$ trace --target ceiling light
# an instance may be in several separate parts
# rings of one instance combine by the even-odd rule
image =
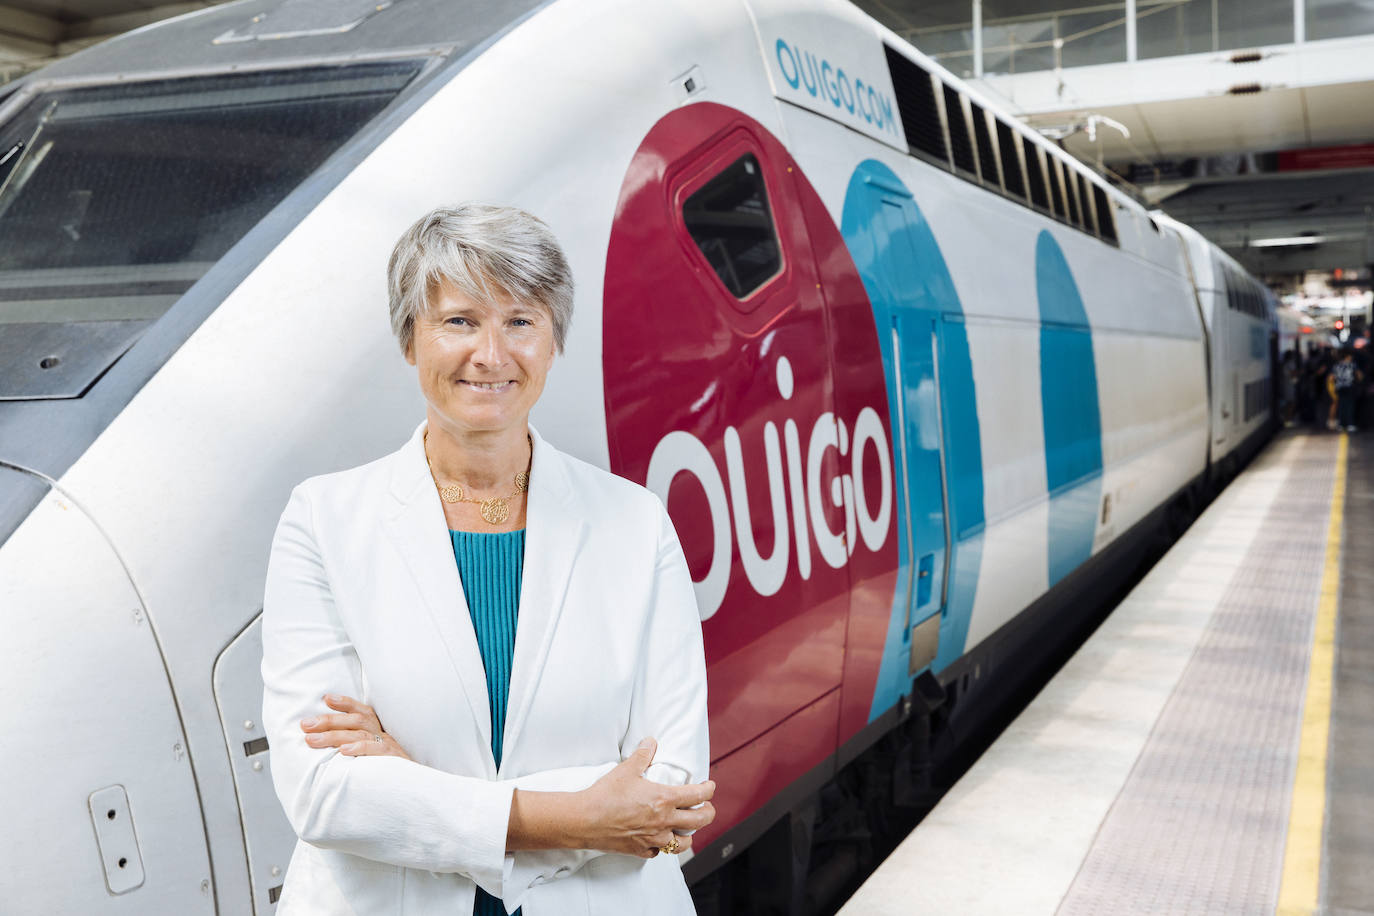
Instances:
[[[1314,245],[1325,241],[1325,237],[1318,235],[1309,235],[1305,236],[1267,238],[1253,240],[1249,243],[1251,247],[1261,248],[1268,247],[1284,247]]]

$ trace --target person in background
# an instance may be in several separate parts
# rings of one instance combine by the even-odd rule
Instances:
[[[1297,407],[1296,401],[1299,378],[1299,357],[1296,348],[1285,352],[1281,366],[1280,411],[1280,417],[1285,427],[1291,427],[1295,425],[1295,418]]]
[[[1314,355],[1310,352],[1304,357],[1300,358],[1297,371],[1296,384],[1297,418],[1298,422],[1304,425],[1314,423],[1315,411],[1312,376],[1312,372],[1315,361]]]
[[[1356,432],[1355,420],[1355,404],[1359,383],[1363,381],[1364,376],[1355,363],[1353,350],[1347,348],[1332,368],[1330,375],[1331,384],[1336,410],[1336,426],[1348,432]]]
[[[1328,378],[1329,370],[1325,348],[1320,348],[1314,354],[1310,364],[1308,377],[1313,406],[1313,425],[1325,426],[1332,420],[1334,403],[1329,396]]]
[[[416,370],[426,418],[398,451],[358,468],[308,479],[293,491],[272,544],[263,610],[263,719],[272,749],[272,782],[298,838],[276,914],[439,914],[494,916],[521,908],[562,916],[620,913],[690,916],[694,909],[678,862],[696,830],[712,822],[704,652],[696,595],[679,541],[662,502],[647,489],[566,455],[540,437],[528,421],[572,319],[573,288],[568,262],[548,226],[515,208],[471,205],[433,210],[412,225],[396,244],[387,269],[391,322],[402,355]]]
[[[1374,425],[1374,328],[1366,327],[1361,336],[1355,342],[1355,357],[1357,369],[1361,372],[1364,378],[1364,383],[1357,386],[1355,413],[1357,427],[1367,429]]]

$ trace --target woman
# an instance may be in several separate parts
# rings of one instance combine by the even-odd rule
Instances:
[[[572,282],[566,260],[547,226],[521,210],[465,205],[433,211],[415,223],[398,241],[387,269],[392,326],[427,403],[426,421],[399,451],[359,468],[307,480],[292,493],[272,546],[263,616],[264,723],[271,743],[273,784],[298,837],[278,913],[502,913],[522,907],[525,914],[692,913],[677,856],[691,847],[691,832],[711,822],[704,663],[698,614],[684,557],[661,501],[642,488],[558,452],[527,425],[571,318]]]

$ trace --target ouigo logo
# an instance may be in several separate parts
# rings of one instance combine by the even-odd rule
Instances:
[[[724,478],[705,443],[690,432],[678,430],[666,434],[653,449],[645,485],[667,502],[672,484],[679,474],[691,475],[705,495],[709,508],[711,540],[710,563],[705,575],[694,583],[703,620],[712,617],[720,607],[728,585],[732,539],[737,539],[740,560],[749,585],[760,596],[772,596],[783,586],[795,555],[795,567],[802,580],[811,578],[813,541],[821,561],[834,570],[844,566],[861,540],[867,550],[877,552],[886,543],[893,515],[893,479],[887,431],[876,410],[865,406],[850,425],[827,410],[808,424],[803,448],[802,430],[791,416],[783,421],[781,442],[777,423],[768,418],[763,426],[767,500],[771,511],[772,544],[765,556],[756,542],[749,498],[749,485],[760,486],[758,466],[751,475],[745,464],[739,429],[728,425],[723,437],[726,466]],[[776,365],[777,391],[783,403],[791,400],[795,388],[790,360],[780,355]],[[878,494],[868,493],[862,464],[869,453],[878,464],[880,481]],[[844,515],[843,530],[831,530],[825,500]],[[827,478],[824,471],[830,451],[837,452],[842,472]]]

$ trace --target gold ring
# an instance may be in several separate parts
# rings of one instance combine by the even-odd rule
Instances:
[[[670,843],[660,848],[663,853],[668,854],[673,854],[677,853],[680,847],[677,836],[673,836]]]

